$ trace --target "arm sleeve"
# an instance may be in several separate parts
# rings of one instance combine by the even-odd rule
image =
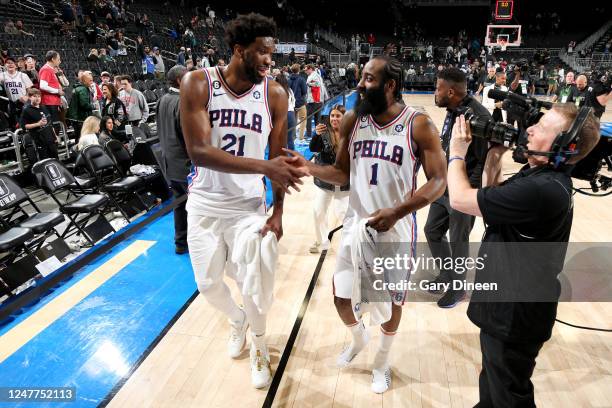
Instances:
[[[477,195],[478,205],[484,220],[489,225],[497,225],[504,224],[508,225],[530,223],[538,222],[540,217],[541,195],[541,190],[537,184],[527,178],[520,178],[500,186],[490,186],[478,190]]]
[[[39,81],[39,86],[40,90],[53,94],[59,94],[59,89],[53,88],[49,86],[47,80],[45,80],[41,78]]]
[[[31,80],[27,74],[22,73],[22,80],[24,84],[26,89],[30,88],[34,85],[33,84]]]

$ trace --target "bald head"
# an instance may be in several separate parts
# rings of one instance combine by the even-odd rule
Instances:
[[[587,85],[588,81],[586,76],[584,75],[579,75],[576,80],[576,85],[579,91],[580,90],[581,91],[585,89]]]

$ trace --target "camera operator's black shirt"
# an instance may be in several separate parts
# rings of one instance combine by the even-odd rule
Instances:
[[[534,83],[529,74],[525,73],[521,73],[521,77],[518,82],[518,85],[516,89],[511,89],[511,85],[516,77],[516,74],[513,70],[508,76],[507,82],[509,90],[516,94],[523,96],[528,96],[530,93],[530,91],[534,85]]]
[[[484,268],[476,271],[475,282],[499,282],[499,291],[474,291],[468,309],[468,316],[472,322],[488,333],[503,340],[521,342],[542,342],[550,338],[556,315],[557,301],[561,289],[557,276],[562,270],[573,218],[572,183],[570,176],[571,166],[556,170],[548,166],[530,168],[528,164],[518,173],[499,186],[481,188],[477,194],[478,205],[487,227],[478,256],[486,255]]]
[[[488,141],[482,138],[474,137],[467,151],[465,159],[467,175],[471,186],[475,188],[479,188],[481,184],[482,173],[488,150]],[[450,140],[452,135],[452,129],[461,108],[471,108],[475,115],[480,118],[492,120],[491,115],[488,110],[478,101],[474,98],[468,95],[462,101],[460,105],[456,110],[448,109],[440,136],[442,146],[448,162]],[[448,188],[444,194],[448,195]]]

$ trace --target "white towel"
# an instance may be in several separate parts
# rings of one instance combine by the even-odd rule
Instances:
[[[369,312],[370,318],[370,325],[379,325],[390,320],[391,316],[391,302],[384,302],[379,299],[367,299],[362,291],[362,277],[373,276],[373,263],[375,258],[380,256],[376,243],[378,239],[378,233],[374,229],[367,226],[368,219],[363,219],[358,222],[351,247],[351,257],[354,268],[353,287],[351,301],[354,313],[358,319],[362,318],[362,315]],[[384,280],[384,275],[378,275],[376,279],[379,277]],[[384,294],[378,294],[377,298]]]
[[[260,231],[268,218],[264,216],[248,217],[242,222],[233,247],[232,260],[236,267],[236,277],[238,282],[242,282],[242,296],[251,296],[260,313],[267,313],[273,301],[274,277],[278,254],[278,244],[276,236],[273,232],[268,232],[265,237],[261,237]]]

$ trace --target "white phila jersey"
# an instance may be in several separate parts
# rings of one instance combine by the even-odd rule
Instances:
[[[352,131],[349,144],[350,163],[350,189],[349,204],[345,222],[345,226],[361,219],[367,218],[376,210],[393,207],[406,200],[416,189],[416,180],[420,163],[415,154],[416,146],[412,139],[412,123],[418,111],[405,106],[397,117],[384,126],[377,124],[371,115],[359,117]],[[416,242],[416,214],[414,213],[397,222],[394,230],[404,241]]]
[[[207,106],[211,127],[211,144],[235,156],[264,160],[270,132],[272,128],[272,118],[268,103],[268,78],[264,79],[261,83],[253,85],[249,90],[240,95],[233,92],[226,83],[219,68],[204,68],[209,86],[209,102]],[[227,218],[260,212],[265,209],[265,188],[262,174],[236,174],[217,171],[201,167],[194,167],[189,177],[189,193],[186,209],[191,214],[222,218]]]

